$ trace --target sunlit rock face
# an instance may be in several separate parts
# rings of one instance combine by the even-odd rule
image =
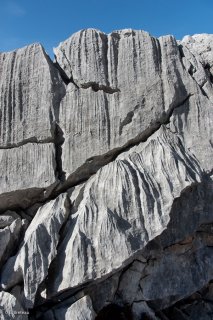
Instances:
[[[153,37],[145,31],[128,29],[113,32],[107,35],[93,28],[77,32],[54,49],[55,58],[52,62],[41,45],[35,44],[7,53],[0,53],[0,274],[0,319],[7,319],[59,320],[144,319],[179,320],[188,319],[211,319],[213,299],[212,287],[213,237],[213,50],[213,35],[204,34],[184,37],[182,41],[177,41],[173,36]]]

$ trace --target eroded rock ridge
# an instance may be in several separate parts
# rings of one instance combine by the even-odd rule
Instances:
[[[153,37],[144,31],[130,29],[115,31],[108,35],[93,28],[77,32],[54,49],[55,61],[51,60],[40,44],[35,44],[7,53],[0,53],[0,283],[0,319],[61,320],[147,319],[160,320],[210,320],[213,316],[213,109],[213,35],[204,34],[184,37],[182,41],[178,41],[172,36]]]

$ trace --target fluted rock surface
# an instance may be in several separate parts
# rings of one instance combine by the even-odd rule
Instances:
[[[113,162],[105,166],[82,187],[82,199],[78,206],[71,215],[70,224],[65,238],[58,250],[58,262],[56,259],[55,278],[55,283],[52,290],[56,292],[69,288],[76,287],[87,282],[110,274],[125,265],[134,254],[165,229],[169,221],[169,215],[174,200],[188,187],[201,181],[202,174],[195,160],[178,145],[178,139],[174,139],[171,134],[161,130],[157,133],[158,137],[152,136],[149,141],[131,150],[129,155],[123,155]],[[175,165],[176,170],[169,171]]]
[[[7,292],[0,292],[0,307],[1,305],[0,312],[0,319],[9,320],[13,319],[22,320],[27,320],[28,318],[28,312],[24,310],[18,301],[14,296]]]
[[[213,253],[213,97],[213,36],[205,34],[184,37],[183,41],[177,41],[173,36],[153,37],[147,32],[128,29],[114,32],[108,35],[94,29],[87,29],[76,33],[54,49],[55,61],[51,61],[40,44],[35,44],[7,53],[0,53],[0,286],[0,319],[7,319],[56,320],[146,319],[210,319],[213,315],[212,273]]]
[[[0,131],[0,147],[8,147],[21,144],[27,141],[35,141],[44,142],[53,139],[53,121],[58,108],[58,103],[63,95],[63,85],[58,72],[53,66],[49,58],[40,44],[34,44],[9,53],[0,53],[0,90],[1,94],[0,98],[1,104],[0,110],[1,114]]]
[[[43,191],[48,187],[55,183],[58,177],[55,157],[57,140],[56,133],[56,124],[58,120],[59,103],[65,92],[65,86],[58,72],[40,44],[35,44],[7,53],[0,53],[0,157],[1,161],[0,176],[1,185],[0,190],[0,197],[1,201],[0,210],[7,209],[9,201],[9,207],[26,206],[30,205],[33,194],[29,194],[28,190],[33,189],[37,192],[36,201],[43,197]],[[24,203],[20,203],[13,191],[19,191]]]

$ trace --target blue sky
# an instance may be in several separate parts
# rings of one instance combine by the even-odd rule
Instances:
[[[167,34],[173,34],[180,40],[185,34],[206,33],[213,33],[213,0],[125,0],[59,0],[0,0],[0,51],[9,51],[26,45],[35,42],[40,42],[45,48],[48,53],[52,56],[52,47],[57,46],[59,42],[65,40],[73,33],[81,29],[88,28],[98,28],[104,32],[109,33],[114,30],[125,28],[142,29],[147,31],[156,36]]]

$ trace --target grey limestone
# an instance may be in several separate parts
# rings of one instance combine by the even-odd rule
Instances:
[[[128,29],[113,31],[109,35],[95,29],[88,29],[77,32],[54,48],[55,60],[51,61],[41,44],[34,44],[6,53],[0,53],[0,313],[0,319],[59,320],[106,320],[110,319],[135,320],[145,319],[162,320],[181,320],[210,319],[212,314],[213,178],[213,35],[204,34],[187,36],[180,41],[169,35],[156,38],[144,31]]]

